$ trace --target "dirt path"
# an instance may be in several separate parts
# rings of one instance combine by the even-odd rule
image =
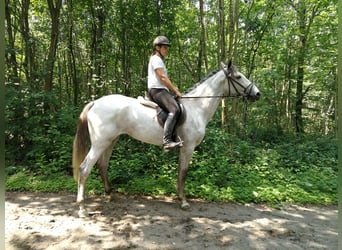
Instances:
[[[5,238],[6,250],[19,249],[83,249],[188,249],[283,249],[337,249],[337,207],[302,207],[293,205],[279,210],[275,210],[257,205],[240,205],[229,203],[219,203],[195,201],[191,201],[192,208],[188,211],[180,210],[178,202],[169,198],[155,199],[157,198],[124,196],[116,193],[111,201],[106,197],[91,197],[87,199],[88,209],[93,212],[89,218],[78,218],[74,194],[56,194],[7,192],[5,204],[6,212]]]

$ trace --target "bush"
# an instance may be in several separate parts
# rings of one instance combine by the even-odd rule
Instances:
[[[29,170],[37,174],[46,174],[55,173],[63,171],[70,173],[70,163],[72,148],[72,141],[76,128],[75,109],[66,107],[57,111],[45,108],[44,104],[48,103],[58,109],[57,101],[53,96],[46,94],[38,93],[25,89],[18,89],[10,85],[5,87],[6,93],[6,109],[5,116],[6,126],[5,130],[6,158],[6,165],[11,167],[11,172],[17,172],[22,170],[17,166],[26,165]]]

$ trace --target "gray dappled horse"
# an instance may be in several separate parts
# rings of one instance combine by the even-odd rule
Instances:
[[[77,202],[80,208],[79,213],[81,217],[87,215],[84,205],[84,198],[85,184],[92,168],[97,162],[106,193],[110,193],[111,189],[108,179],[107,172],[109,161],[113,150],[114,144],[118,141],[120,134],[127,134],[134,138],[143,142],[162,146],[163,129],[156,119],[156,109],[142,105],[138,99],[133,98],[121,95],[108,95],[91,102],[85,106],[80,115],[73,146],[73,160],[74,176],[78,183],[78,187]],[[243,96],[250,101],[254,101],[259,99],[260,93],[258,88],[232,65],[230,60],[228,65],[221,64],[221,70],[213,73],[192,88],[179,100],[186,112],[186,118],[182,124],[177,128],[177,134],[183,141],[183,145],[180,149],[177,186],[178,196],[181,202],[181,208],[185,209],[191,207],[186,199],[184,192],[185,181],[189,166],[189,162],[193,154],[195,147],[200,144],[205,134],[205,129],[208,123],[214,114],[219,104],[222,97],[228,97]],[[89,138],[91,143],[90,151],[88,144]]]

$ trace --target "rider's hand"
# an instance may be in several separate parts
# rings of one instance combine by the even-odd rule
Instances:
[[[175,91],[175,95],[176,94],[178,98],[182,98],[182,94],[177,88]]]

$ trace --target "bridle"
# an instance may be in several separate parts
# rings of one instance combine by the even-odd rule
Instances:
[[[228,71],[224,68],[223,70],[228,81],[228,97],[237,97],[241,96],[245,97],[250,95],[255,85],[251,82],[247,87],[244,87],[240,82],[236,80],[236,78],[230,76]],[[230,92],[231,88],[229,87],[232,86],[237,94],[236,96],[232,96]],[[243,92],[241,93],[238,91],[237,86],[237,85],[243,89]]]
[[[229,98],[242,97],[246,97],[250,95],[255,85],[251,82],[247,87],[245,87],[238,81],[233,77],[231,76],[230,75],[226,68],[223,68],[224,73],[226,77],[228,86],[228,95],[222,95],[202,96],[183,96],[182,99],[187,98]],[[234,89],[237,94],[235,95],[231,95],[231,87]],[[238,91],[238,87],[237,86],[241,87],[243,90],[243,92],[242,93]]]

